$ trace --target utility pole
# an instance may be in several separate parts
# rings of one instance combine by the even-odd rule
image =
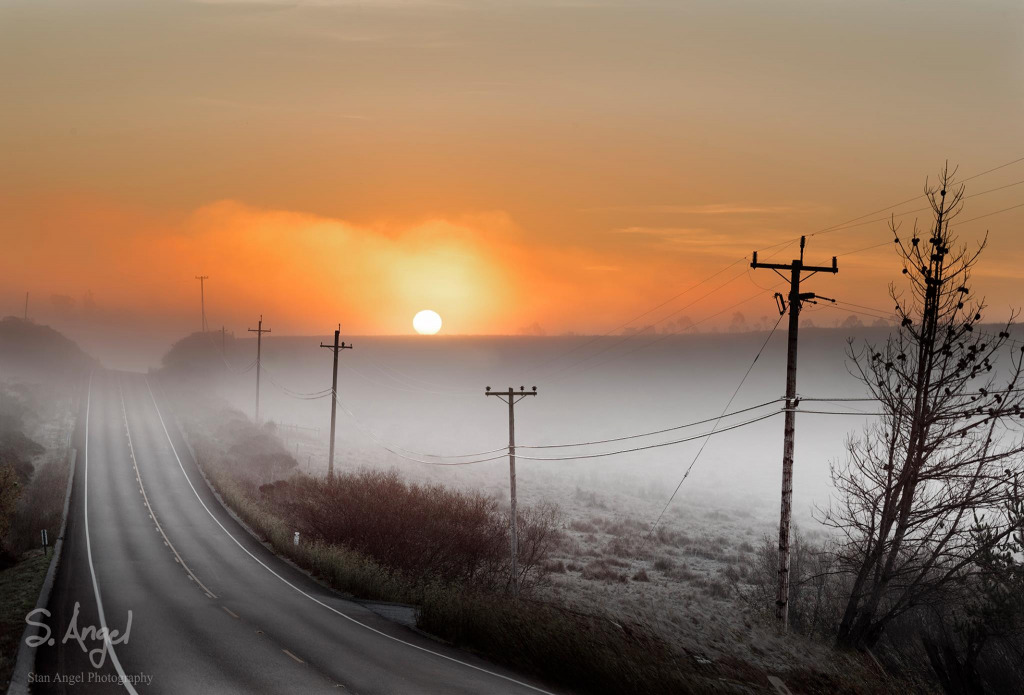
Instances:
[[[27,323],[28,320],[28,309],[29,297],[29,293],[27,290],[25,296],[24,319]]]
[[[205,333],[207,330],[207,323],[205,315],[204,285],[204,281],[209,278],[209,276],[201,275],[194,278],[200,281],[201,289],[201,331]]]
[[[333,368],[331,415],[331,423],[329,453],[328,480],[333,480],[335,445],[335,426],[337,402],[338,358],[340,350],[353,348],[352,344],[339,343],[340,331],[340,323],[338,328],[334,333],[334,341],[333,345],[321,343],[319,347],[331,349],[334,353]]]
[[[526,397],[537,395],[537,386],[532,387],[532,391],[526,391],[522,385],[519,391],[515,391],[510,386],[507,391],[492,392],[488,385],[485,391],[485,396],[495,396],[509,404],[509,453],[511,502],[510,521],[511,577],[513,596],[518,597],[519,589],[519,582],[517,566],[518,543],[517,538],[517,507],[516,484],[515,455],[515,433],[514,404]]]
[[[812,303],[819,297],[813,293],[800,293],[800,280],[819,272],[838,273],[837,260],[834,256],[831,267],[807,266],[803,263],[805,239],[802,235],[800,242],[800,257],[789,264],[758,263],[757,252],[753,252],[751,268],[769,268],[790,282],[788,301],[789,316],[786,394],[782,486],[779,539],[779,560],[776,614],[779,629],[783,632],[788,631],[788,618],[790,554],[790,533],[792,510],[793,471],[795,436],[795,414],[798,403],[796,387],[799,316],[801,305],[804,301]],[[785,313],[788,300],[776,292],[780,313]],[[790,271],[789,279],[779,271]],[[835,301],[824,297],[819,298],[829,301]]]
[[[255,413],[255,424],[259,424],[260,387],[261,357],[261,342],[262,334],[271,332],[271,329],[262,329],[262,314],[260,317],[257,329],[248,329],[248,332],[257,332],[257,349],[256,372],[256,390]]]
[[[222,358],[226,359],[226,332],[225,327],[222,323]]]

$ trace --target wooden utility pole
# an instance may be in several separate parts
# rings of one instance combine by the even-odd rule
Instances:
[[[27,323],[28,319],[28,310],[29,296],[29,292],[27,291],[25,295],[24,319]]]
[[[222,325],[222,358],[226,359],[226,330],[224,325]]]
[[[255,424],[259,424],[260,387],[261,357],[261,342],[262,334],[271,332],[271,329],[262,329],[262,315],[260,315],[257,329],[248,329],[248,332],[257,332],[257,348],[256,371],[256,389],[255,412]]]
[[[352,349],[354,345],[341,342],[339,345],[340,329],[340,323],[338,328],[334,333],[334,341],[333,345],[321,343],[319,347],[332,349],[334,357],[333,364],[331,418],[328,471],[328,480],[332,480],[334,471],[335,439],[335,429],[337,401],[338,361],[339,352],[344,349]]]
[[[208,327],[205,315],[204,285],[204,281],[209,278],[209,276],[201,275],[194,278],[200,281],[201,289],[201,331],[206,332]]]
[[[509,387],[507,391],[495,392],[488,386],[485,391],[485,396],[497,396],[509,405],[509,453],[511,502],[510,519],[511,582],[513,595],[518,597],[519,589],[519,582],[517,566],[518,547],[517,536],[517,507],[516,484],[515,455],[515,435],[514,404],[526,397],[537,395],[537,386],[532,387],[532,391],[526,391],[522,385],[518,392]]]
[[[811,275],[819,272],[838,273],[837,260],[834,256],[831,267],[807,266],[803,263],[805,239],[802,235],[800,242],[800,257],[789,264],[758,263],[757,252],[753,252],[751,268],[769,268],[791,283],[788,298],[789,321],[788,336],[787,368],[782,487],[779,538],[779,560],[776,614],[779,629],[784,632],[788,629],[788,620],[790,553],[790,532],[792,512],[793,468],[795,439],[795,414],[798,401],[796,387],[799,315],[802,302],[813,302],[818,297],[813,293],[800,293],[800,284],[805,272]],[[786,311],[787,300],[777,293],[781,314]],[[789,279],[778,271],[790,271]]]

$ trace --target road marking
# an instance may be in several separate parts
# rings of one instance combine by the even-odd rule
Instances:
[[[363,623],[307,593],[280,575],[262,561],[241,544],[214,515],[202,499],[184,468],[165,423],[149,382],[148,377],[144,377],[155,409],[173,453],[185,478],[197,499],[207,513],[229,538],[248,555],[271,574],[298,593],[356,625],[392,641],[486,674],[504,680],[545,695],[555,695],[550,692],[508,676],[477,666],[398,638]]]
[[[238,615],[225,606],[222,606],[223,610],[229,614],[232,617],[236,619],[240,619]]]
[[[304,664],[305,662],[287,649],[283,649],[282,651],[293,659],[297,662],[301,664]]]
[[[118,376],[118,384],[124,421],[126,430],[131,459],[136,475],[136,479],[139,483],[145,505],[149,513],[150,518],[154,521],[156,528],[163,538],[164,544],[170,548],[175,557],[175,561],[185,569],[189,577],[197,583],[209,597],[216,598],[212,591],[203,584],[183,560],[178,552],[169,540],[156,517],[155,513],[150,504],[141,479],[141,473],[138,467],[128,424],[122,385],[120,376]]]
[[[110,653],[111,659],[125,689],[133,695],[138,695],[123,669],[117,656],[110,638],[94,566],[91,550],[91,541],[89,527],[88,504],[88,459],[89,429],[91,402],[91,387],[93,372],[90,373],[87,395],[87,404],[85,430],[84,477],[84,522],[87,556],[101,627],[104,633],[104,640]]]

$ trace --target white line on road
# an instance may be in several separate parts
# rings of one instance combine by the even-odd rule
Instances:
[[[120,663],[110,639],[92,557],[89,527],[88,506],[88,473],[89,427],[91,400],[92,371],[90,373],[87,398],[84,457],[84,522],[87,556],[101,627],[104,633],[106,645],[109,650],[112,662],[121,679],[121,683],[131,695],[137,695],[137,691],[133,687]]]
[[[144,377],[155,409],[173,453],[186,480],[206,512],[234,543],[272,575],[303,596],[358,626],[398,643],[446,660],[546,695],[554,694],[532,685],[437,652],[390,635],[366,624],[321,601],[293,584],[269,567],[240,543],[215,516],[203,501],[187,473],[170,436],[149,382],[148,377]]]
[[[169,547],[175,557],[175,561],[183,567],[191,579],[197,583],[210,598],[216,598],[212,591],[203,584],[184,561],[165,533],[157,518],[146,493],[141,478],[141,473],[138,467],[128,423],[121,379],[119,375],[118,384],[124,421],[131,458],[144,500],[145,505],[151,518],[154,522],[158,531],[164,539],[164,544]]]

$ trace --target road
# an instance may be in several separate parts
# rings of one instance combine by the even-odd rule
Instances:
[[[93,374],[75,435],[79,452],[63,556],[45,619],[54,643],[39,648],[32,692],[269,693],[543,693],[540,685],[459,650],[449,648],[375,614],[363,605],[340,598],[268,551],[229,516],[205,484],[155,385],[141,374],[98,371]],[[103,655],[104,641],[88,631],[105,627],[117,631]]]

